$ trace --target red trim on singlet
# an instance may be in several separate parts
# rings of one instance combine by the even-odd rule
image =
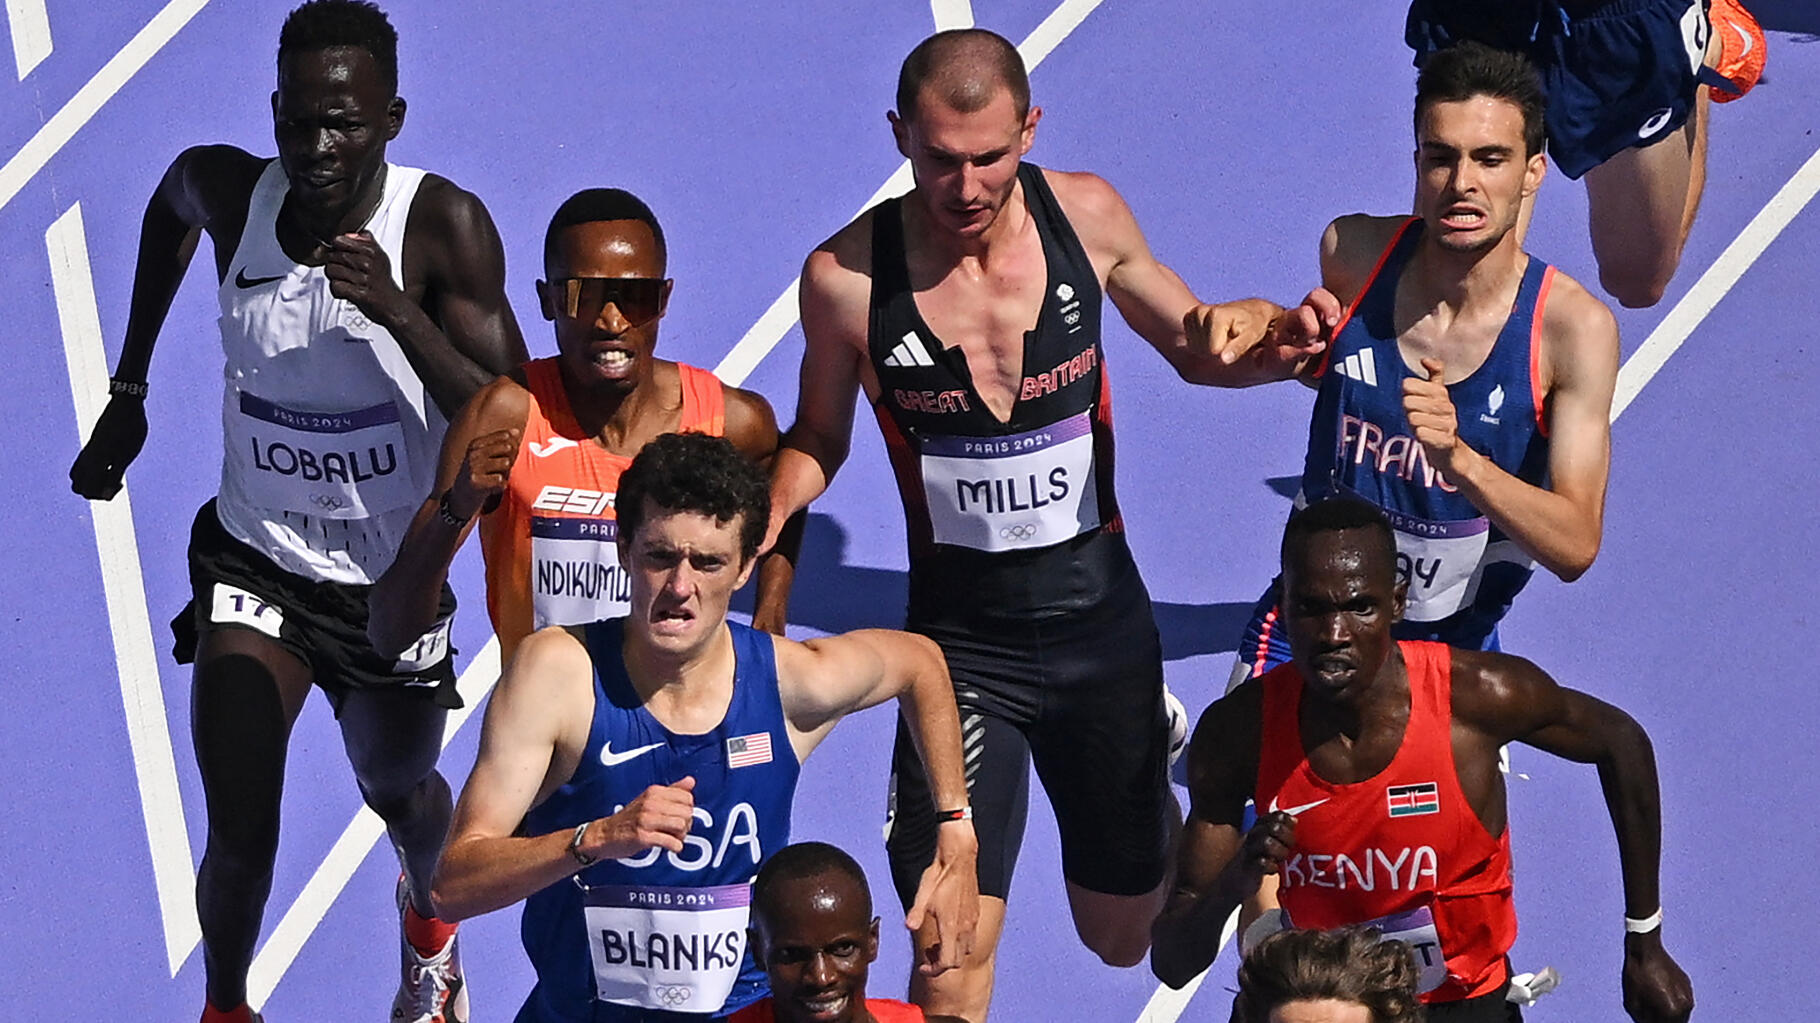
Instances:
[[[1548,431],[1545,409],[1545,396],[1542,384],[1540,363],[1544,330],[1544,309],[1557,270],[1551,264],[1546,270],[1538,291],[1532,315],[1530,346],[1530,379],[1532,390],[1532,403],[1538,431],[1546,438]]]
[[[1420,221],[1419,217],[1410,216],[1400,225],[1377,259],[1363,285],[1343,313],[1340,320],[1333,329],[1328,346],[1323,352],[1315,369],[1311,375],[1313,379],[1320,379],[1327,371],[1330,357],[1340,334],[1350,321],[1354,313],[1370,290],[1390,256],[1411,226]]]
[[[881,391],[879,399],[873,403],[873,410],[897,480],[906,515],[906,530],[909,546],[914,551],[927,550],[933,546],[933,527],[923,486],[920,463],[915,449],[884,404],[885,396]]]

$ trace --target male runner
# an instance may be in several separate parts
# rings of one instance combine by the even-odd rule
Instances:
[[[1396,638],[1436,640],[1467,649],[1497,649],[1497,624],[1539,563],[1567,582],[1583,575],[1599,551],[1610,448],[1610,410],[1619,360],[1618,329],[1608,308],[1573,279],[1524,252],[1517,220],[1545,174],[1542,97],[1537,77],[1522,57],[1468,42],[1435,55],[1419,76],[1416,98],[1417,216],[1411,217],[1344,216],[1330,224],[1321,242],[1322,284],[1348,308],[1331,345],[1302,375],[1317,390],[1302,477],[1303,501],[1350,493],[1384,508],[1396,530],[1400,564],[1409,579],[1409,603]],[[1262,598],[1240,643],[1234,681],[1288,660],[1274,587]]]
[[[927,1009],[983,1022],[991,997],[993,955],[1025,818],[1028,766],[1033,757],[1058,819],[1076,933],[1108,964],[1127,966],[1143,961],[1150,921],[1165,896],[1166,849],[1178,815],[1165,778],[1167,748],[1160,646],[1145,589],[1124,538],[1113,482],[1110,401],[1100,342],[1101,296],[1109,294],[1129,324],[1192,383],[1235,385],[1289,375],[1318,344],[1313,310],[1279,318],[1280,307],[1256,300],[1198,310],[1202,343],[1192,343],[1183,322],[1198,306],[1182,279],[1153,257],[1125,201],[1098,176],[1051,172],[1023,162],[1042,112],[1030,106],[1028,80],[1016,48],[994,33],[973,29],[938,33],[915,48],[903,64],[890,123],[917,182],[911,194],[867,211],[808,257],[802,279],[803,356],[798,415],[772,470],[774,525],[821,494],[849,451],[855,390],[871,402],[900,482],[910,548],[909,625],[940,643],[954,677],[969,750],[969,791],[980,810],[982,922],[977,955],[938,982],[913,977],[911,999]],[[899,897],[908,900],[934,837],[934,806],[901,728],[893,770],[894,805],[888,840]]]
[[[1229,692],[1201,717],[1188,752],[1192,807],[1179,849],[1175,891],[1155,926],[1152,968],[1162,981],[1178,988],[1212,963],[1226,919],[1269,873],[1277,875],[1288,925],[1321,930],[1362,923],[1412,945],[1430,1021],[1516,1020],[1521,1010],[1504,1000],[1510,973],[1506,955],[1516,935],[1506,806],[1498,750],[1517,740],[1598,769],[1618,841],[1626,912],[1623,984],[1625,1009],[1638,1021],[1686,1020],[1694,1004],[1689,981],[1662,946],[1659,886],[1660,810],[1653,752],[1645,731],[1622,710],[1560,685],[1527,661],[1501,654],[1394,639],[1392,628],[1406,606],[1390,524],[1378,509],[1363,501],[1335,497],[1293,515],[1282,541],[1285,621],[1295,660]],[[1248,833],[1241,830],[1247,798],[1266,810]]]
[[[755,393],[724,386],[707,370],[656,358],[654,348],[673,282],[665,277],[666,251],[662,229],[649,206],[625,190],[598,188],[575,193],[556,210],[545,237],[545,280],[537,283],[544,318],[553,321],[559,355],[530,362],[484,387],[455,418],[445,438],[435,488],[419,509],[393,563],[374,588],[368,634],[381,652],[402,649],[434,621],[451,561],[480,513],[489,610],[505,662],[529,633],[548,624],[576,625],[626,614],[630,592],[616,552],[613,501],[618,478],[642,445],[660,434],[683,431],[724,434],[749,458],[765,461],[776,451],[777,433],[771,407]]]
[[[203,1020],[249,1020],[244,983],[271,883],[288,735],[313,681],[329,696],[364,800],[385,822],[402,864],[403,974],[393,1020],[465,1020],[467,1003],[451,926],[434,919],[427,888],[451,809],[447,784],[435,771],[447,706],[456,705],[447,629],[453,595],[443,591],[439,614],[402,653],[381,656],[366,643],[367,589],[392,557],[419,495],[429,487],[446,413],[459,408],[477,388],[526,357],[504,290],[503,251],[480,200],[443,178],[386,163],[386,145],[402,127],[406,104],[397,95],[396,33],[376,6],[354,0],[314,0],[292,11],[281,31],[273,109],[278,158],[260,158],[228,145],[188,149],[169,168],[147,208],[124,347],[110,390],[114,395],[70,473],[74,491],[93,500],[113,497],[146,435],[143,400],[151,350],[202,230],[214,243],[226,369],[221,493],[196,516],[189,552],[194,599],[173,623],[179,663],[194,663],[192,731],[208,807],[208,839],[196,885],[208,983]]]
[[[1725,103],[1754,88],[1763,70],[1766,45],[1760,26],[1736,0],[1549,0],[1545,3],[1513,3],[1508,0],[1412,0],[1404,33],[1420,67],[1446,48],[1468,39],[1527,56],[1542,70],[1548,99],[1547,128],[1549,154],[1568,178],[1586,178],[1591,237],[1603,287],[1628,308],[1658,303],[1675,272],[1702,195],[1706,170],[1708,96]]]
[[[872,915],[871,893],[862,869],[846,852],[825,843],[804,842],[777,851],[761,869],[753,887],[750,938],[755,961],[766,972],[773,995],[734,1014],[730,1023],[960,1023],[955,1017],[926,1016],[919,1007],[895,1000],[867,998],[865,990],[869,967],[877,958],[880,919]]]
[[[1417,994],[1418,977],[1409,946],[1394,940],[1383,940],[1378,932],[1366,928],[1350,927],[1330,931],[1284,930],[1268,936],[1247,953],[1237,972],[1237,995],[1234,1000],[1233,1023],[1422,1023],[1424,1016]]]
[[[752,570],[769,512],[765,473],[722,438],[670,433],[647,444],[618,481],[618,542],[632,590],[630,616],[580,627],[544,629],[524,641],[491,697],[474,773],[464,789],[437,876],[436,902],[446,916],[459,919],[527,900],[521,933],[539,980],[518,1015],[519,1023],[583,1023],[720,1018],[766,995],[765,976],[745,953],[749,883],[767,856],[788,843],[791,803],[800,764],[844,715],[895,697],[934,779],[945,821],[906,922],[940,932],[923,968],[934,973],[955,965],[970,946],[978,911],[974,836],[962,769],[959,727],[947,673],[935,645],[918,636],[872,629],[800,644],[727,621],[728,601]]]

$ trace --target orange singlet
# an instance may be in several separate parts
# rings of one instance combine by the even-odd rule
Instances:
[[[925,1015],[919,1007],[899,1001],[884,999],[866,999],[866,1009],[878,1023],[923,1023]],[[727,1023],[775,1023],[776,1019],[772,998],[766,998],[741,1010],[730,1017]]]
[[[499,506],[481,520],[480,530],[485,561],[488,609],[506,661],[524,637],[546,625],[572,625],[623,615],[628,611],[629,584],[618,562],[613,502],[618,479],[632,459],[608,452],[578,425],[568,401],[555,357],[530,361],[523,369],[531,396],[520,448]],[[679,431],[723,435],[725,426],[725,402],[721,382],[708,371],[678,363],[682,396]]]
[[[1318,776],[1308,762],[1300,740],[1298,709],[1304,684],[1293,662],[1265,673],[1261,756],[1255,798],[1260,811],[1286,810],[1296,816],[1295,849],[1279,871],[1281,905],[1293,927],[1320,929],[1362,924],[1412,944],[1420,977],[1421,1000],[1427,1004],[1457,1001],[1498,991],[1509,973],[1505,957],[1516,937],[1508,831],[1492,837],[1465,798],[1455,766],[1451,736],[1451,648],[1434,642],[1401,642],[1409,679],[1411,707],[1402,743],[1389,765],[1368,781],[1337,785]]]

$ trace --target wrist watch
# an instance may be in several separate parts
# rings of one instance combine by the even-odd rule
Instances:
[[[591,821],[581,823],[575,828],[567,847],[569,854],[583,867],[589,866],[596,862],[596,858],[581,851],[581,846]]]

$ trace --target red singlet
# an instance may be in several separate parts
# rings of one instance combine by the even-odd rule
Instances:
[[[1280,873],[1279,902],[1294,927],[1324,929],[1365,923],[1413,945],[1424,1003],[1451,1002],[1499,990],[1508,976],[1507,954],[1516,937],[1508,832],[1492,837],[1469,804],[1459,782],[1452,748],[1451,649],[1436,642],[1401,642],[1411,696],[1410,716],[1402,742],[1391,763],[1371,780],[1337,785],[1318,777],[1309,764],[1300,739],[1298,711],[1304,683],[1292,662],[1263,675],[1262,745],[1255,797],[1259,811],[1288,810],[1297,815],[1296,845]]]

